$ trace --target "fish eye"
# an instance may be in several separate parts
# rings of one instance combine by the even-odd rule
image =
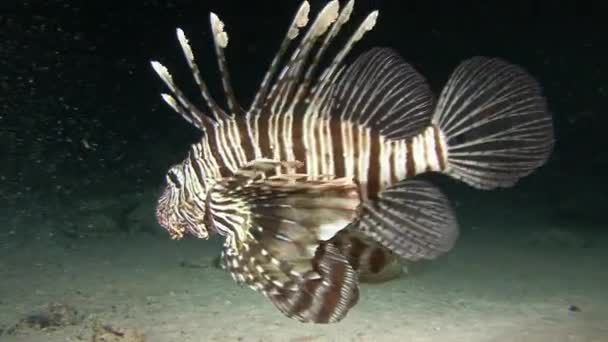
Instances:
[[[180,188],[181,188],[181,184],[177,175],[173,170],[170,170],[168,173],[168,177],[171,182],[175,187]]]

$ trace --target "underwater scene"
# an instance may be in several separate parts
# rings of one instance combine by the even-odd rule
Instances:
[[[30,0],[0,2],[0,341],[186,342],[221,341],[603,342],[608,340],[608,182],[608,152],[603,127],[607,127],[608,67],[599,7],[573,1],[467,2],[352,0],[227,1],[157,0],[113,2],[104,1]]]

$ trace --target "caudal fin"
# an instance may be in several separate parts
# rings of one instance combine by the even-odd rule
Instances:
[[[455,70],[441,93],[431,122],[441,130],[445,139],[447,164],[444,171],[450,175],[480,189],[488,189],[511,186],[546,162],[552,150],[554,139],[553,125],[538,83],[521,68],[496,58],[475,57],[461,63]]]

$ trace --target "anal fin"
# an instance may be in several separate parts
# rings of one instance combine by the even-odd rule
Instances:
[[[453,246],[458,236],[458,227],[456,219],[448,200],[436,187],[427,182],[415,180],[406,180],[396,184],[380,193],[377,198],[369,200],[362,204],[362,210],[359,218],[353,225],[358,231],[406,260],[413,261],[424,259],[433,259],[450,250]]]

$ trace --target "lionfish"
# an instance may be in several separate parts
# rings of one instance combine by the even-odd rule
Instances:
[[[353,47],[376,23],[378,10],[368,14],[331,58],[325,57],[328,49],[350,19],[354,4],[352,0],[341,7],[335,0],[325,4],[308,27],[309,2],[302,2],[248,109],[241,108],[233,90],[224,52],[229,40],[222,21],[212,12],[210,22],[227,108],[222,108],[210,95],[183,30],[177,28],[177,38],[207,107],[202,111],[188,100],[165,67],[155,60],[151,64],[170,91],[161,96],[170,107],[204,134],[200,141],[192,145],[184,161],[168,169],[165,189],[159,199],[156,213],[159,223],[177,240],[187,234],[204,239],[215,233],[225,237],[221,258],[235,281],[262,293],[285,315],[303,322],[329,323],[341,321],[359,299],[359,281],[380,273],[397,260],[434,259],[452,248],[459,234],[456,218],[446,197],[432,184],[411,177],[428,172],[441,172],[479,189],[508,188],[546,162],[553,146],[553,127],[539,83],[521,68],[498,58],[474,57],[459,64],[436,99],[425,79],[390,48],[372,48],[346,66],[344,61]]]

